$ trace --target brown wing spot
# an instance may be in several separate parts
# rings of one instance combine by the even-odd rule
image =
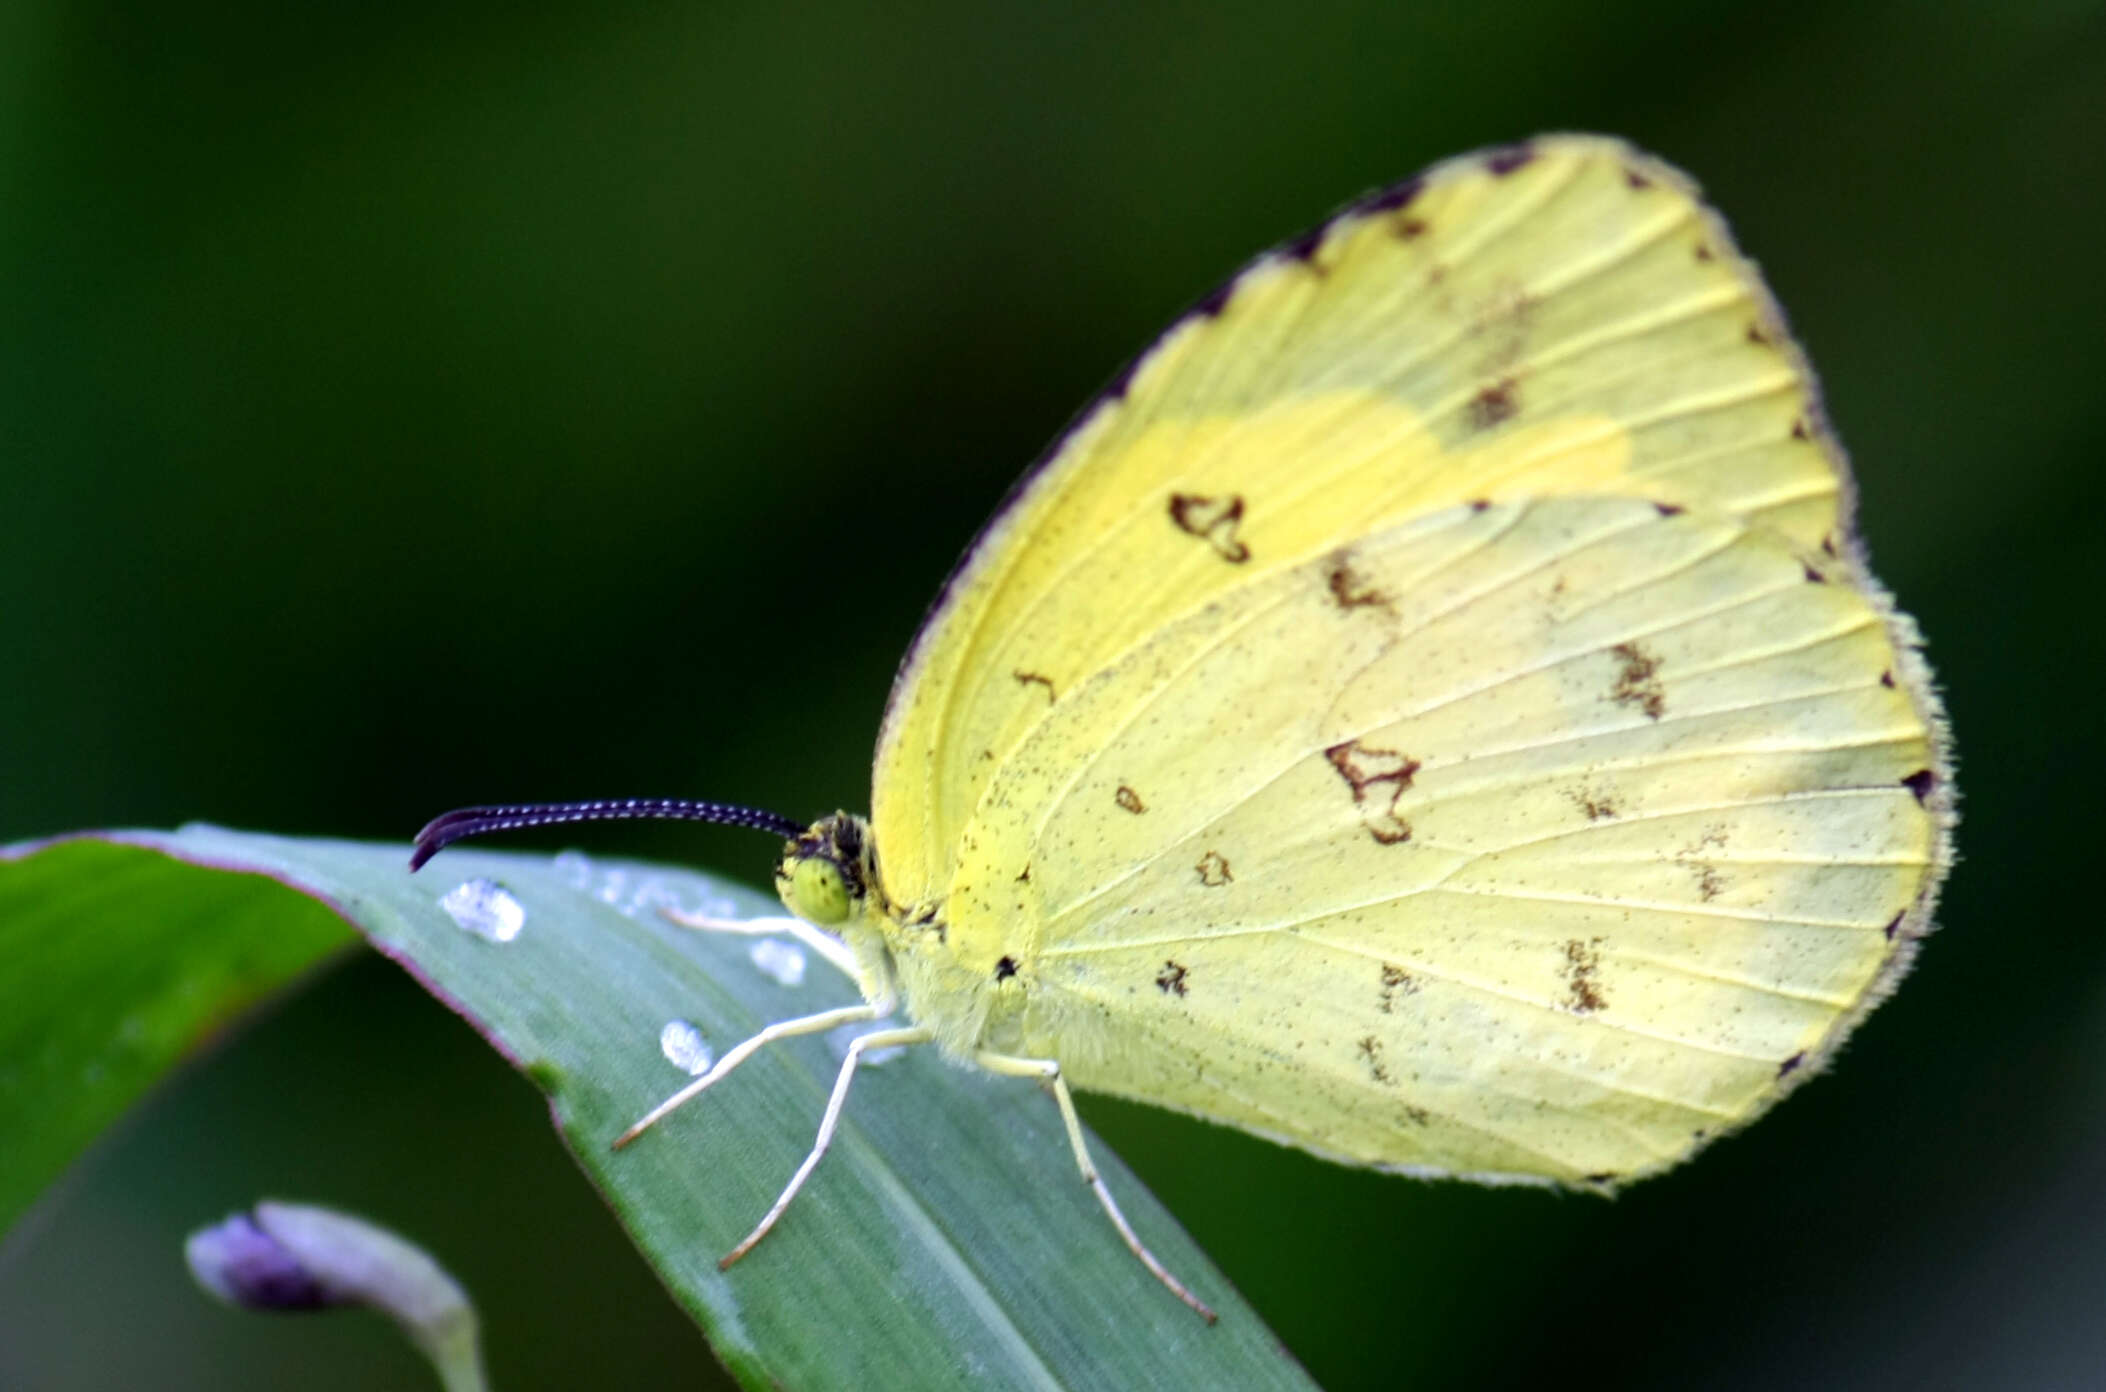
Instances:
[[[1664,690],[1658,676],[1660,660],[1634,641],[1616,645],[1611,651],[1621,665],[1610,695],[1616,704],[1637,707],[1650,719],[1659,720],[1664,712]]]
[[[1192,312],[1198,316],[1206,318],[1217,318],[1223,313],[1237,286],[1237,280],[1233,279],[1212,290],[1196,304]]]
[[[1723,850],[1728,840],[1728,833],[1724,824],[1711,824],[1689,843],[1676,851],[1674,859],[1695,875],[1700,900],[1710,902],[1722,893],[1728,882],[1714,864],[1704,858],[1709,850]]]
[[[1406,1117],[1416,1125],[1423,1126],[1430,1124],[1431,1116],[1430,1112],[1424,1107],[1407,1105],[1403,1110]]]
[[[1223,499],[1193,494],[1173,493],[1169,501],[1169,514],[1175,526],[1186,533],[1206,540],[1223,559],[1235,564],[1245,563],[1250,557],[1249,549],[1236,535],[1245,511],[1245,499],[1240,495],[1230,495]]]
[[[1572,939],[1565,943],[1563,951],[1564,962],[1559,971],[1569,985],[1563,1005],[1574,1013],[1587,1014],[1600,1010],[1607,1004],[1599,983],[1600,957],[1598,946],[1604,939],[1597,937],[1590,940]]]
[[[1482,431],[1494,427],[1518,414],[1517,384],[1513,378],[1509,377],[1480,389],[1469,403],[1467,410],[1469,422],[1473,429]]]
[[[1049,704],[1057,700],[1055,685],[1050,678],[1042,674],[1019,669],[1012,672],[1013,678],[1021,685],[1038,685],[1044,688]]]
[[[1638,170],[1626,167],[1624,171],[1624,175],[1627,186],[1634,190],[1641,190],[1651,187],[1652,181]]]
[[[1018,967],[1013,957],[1005,955],[997,962],[994,973],[995,980],[999,982],[1014,977],[1017,973]]]
[[[1469,337],[1480,349],[1474,376],[1503,379],[1502,385],[1510,391],[1514,385],[1511,370],[1526,352],[1538,299],[1520,282],[1501,282],[1476,302],[1470,314]]]
[[[1381,1041],[1373,1035],[1363,1036],[1357,1043],[1356,1051],[1366,1066],[1371,1078],[1379,1084],[1387,1084],[1392,1081],[1383,1059]]]
[[[1592,1185],[1607,1187],[1619,1178],[1619,1172],[1608,1171],[1594,1173],[1584,1176],[1585,1182]]]
[[[1810,433],[1804,419],[1795,419],[1790,433],[1793,439],[1804,441],[1810,439]]]
[[[1839,558],[1839,552],[1832,534],[1823,536],[1821,547],[1824,554],[1833,559]]]
[[[1935,776],[1930,769],[1920,769],[1900,781],[1908,788],[1920,803],[1926,803],[1935,786]]]
[[[1805,1055],[1802,1051],[1792,1055],[1780,1063],[1776,1077],[1781,1080],[1794,1072],[1804,1063]]]
[[[1695,259],[1701,262],[1708,262],[1713,260],[1713,253],[1708,244],[1700,242],[1695,246]]]
[[[1330,224],[1325,224],[1309,231],[1286,243],[1282,249],[1288,257],[1305,263],[1312,272],[1318,275],[1326,274],[1329,270],[1316,259],[1323,244]]]
[[[1196,864],[1195,869],[1202,884],[1208,887],[1219,887],[1230,883],[1233,879],[1229,862],[1217,851],[1208,850]]]
[[[1360,211],[1369,214],[1398,211],[1407,207],[1423,192],[1424,180],[1422,176],[1413,176],[1378,192],[1364,200],[1360,206]]]
[[[1751,323],[1746,330],[1746,338],[1749,343],[1759,346],[1770,346],[1771,340],[1760,324]]]
[[[1380,978],[1381,990],[1378,1007],[1382,1013],[1394,1013],[1394,1008],[1398,999],[1417,993],[1420,988],[1418,982],[1406,971],[1400,967],[1386,963],[1381,966]]]
[[[1710,849],[1724,849],[1730,841],[1728,828],[1720,822],[1705,826],[1680,853],[1684,857],[1697,856]]]
[[[1897,935],[1904,921],[1905,914],[1897,913],[1884,929],[1884,937],[1891,942]]]
[[[1164,994],[1174,994],[1180,997],[1186,996],[1188,991],[1187,983],[1188,971],[1185,966],[1172,960],[1166,960],[1162,969],[1155,978],[1155,984]]]
[[[1368,747],[1353,739],[1325,749],[1326,758],[1348,784],[1365,827],[1377,843],[1389,846],[1410,840],[1410,824],[1396,812],[1396,804],[1422,763],[1396,751]]]
[[[1486,169],[1496,177],[1503,177],[1523,167],[1535,159],[1536,153],[1532,146],[1524,142],[1501,148],[1490,153],[1485,162]]]
[[[1413,240],[1423,235],[1427,229],[1425,221],[1416,217],[1402,216],[1395,219],[1391,224],[1396,236],[1405,240]]]
[[[1019,883],[1029,883],[1031,875],[1031,868],[1028,861],[1016,877],[1014,882]]]
[[[1802,567],[1805,579],[1809,583],[1819,584],[1826,583],[1826,577],[1811,564],[1804,564]]]
[[[1584,788],[1568,789],[1568,796],[1591,822],[1615,818],[1618,809],[1607,795],[1596,793]]]
[[[1663,517],[1674,517],[1682,514],[1687,510],[1683,505],[1659,501],[1655,501],[1654,505],[1659,515]]]
[[[1892,689],[1896,686],[1891,670],[1887,670],[1882,672],[1880,679],[1880,683],[1884,688]]]
[[[1327,585],[1334,601],[1342,610],[1366,607],[1389,607],[1392,597],[1373,586],[1353,565],[1353,554],[1349,548],[1332,553],[1327,570]]]
[[[1137,815],[1146,812],[1146,806],[1138,794],[1129,786],[1121,784],[1115,794],[1115,801],[1119,807],[1128,812]]]

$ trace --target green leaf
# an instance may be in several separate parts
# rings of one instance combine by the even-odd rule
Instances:
[[[290,944],[317,940],[314,908],[285,885],[332,907],[473,1024],[548,1094],[559,1130],[639,1246],[739,1379],[754,1387],[1117,1387],[1167,1385],[1309,1388],[1306,1376],[1171,1218],[1099,1141],[1093,1154],[1142,1238],[1222,1317],[1210,1328],[1160,1287],[1124,1247],[1074,1169],[1054,1102],[1032,1084],[950,1066],[922,1047],[859,1073],[834,1145],[774,1233],[728,1273],[715,1263],[760,1217],[807,1151],[838,1067],[837,1041],[807,1037],[768,1046],[726,1081],[617,1154],[608,1142],[686,1078],[658,1046],[668,1021],[690,1021],[719,1055],[769,1022],[855,1002],[854,987],[813,956],[802,984],[786,985],[755,966],[753,938],[682,930],[654,911],[668,901],[747,916],[781,912],[769,899],[675,868],[450,850],[413,878],[402,847],[280,839],[194,826],[175,834],[123,833],[117,846],[65,842],[0,865],[0,911],[19,900],[40,904],[44,935],[102,938],[104,957],[175,950],[219,930],[212,918],[231,904],[276,908]],[[500,884],[525,911],[517,938],[500,943],[464,930],[438,901],[474,878]],[[114,1028],[105,1003],[90,994],[102,1032]],[[46,988],[17,977],[7,990],[29,995]],[[17,1133],[11,1095],[0,1134]]]
[[[82,839],[0,849],[0,1154],[0,1233],[4,1233],[75,1157],[176,1063],[243,1009],[353,938],[337,915],[258,876],[208,875],[129,846]]]

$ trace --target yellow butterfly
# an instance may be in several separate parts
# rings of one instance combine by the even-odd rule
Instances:
[[[1209,1313],[1140,1243],[1091,1165],[1068,1085],[1182,1110],[1346,1162],[1423,1175],[1606,1188],[1664,1169],[1758,1115],[1820,1067],[1907,968],[1952,855],[1949,741],[1914,629],[1871,576],[1853,529],[1849,477],[1806,364],[1762,282],[1684,175],[1611,139],[1563,135],[1456,159],[1363,201],[1248,267],[1177,322],[1102,393],[1003,503],[949,580],[900,668],[876,753],[871,820],[838,813],[814,824],[710,803],[642,801],[464,809],[424,829],[416,862],[466,834],[560,821],[668,815],[755,825],[788,839],[776,882],[801,938],[857,981],[864,1003],[772,1025],[638,1123],[623,1141],[723,1077],[764,1042],[906,1011],[912,1024],[867,1035],[850,1050],[810,1156],[731,1262],[766,1234],[823,1153],[864,1050],[927,1041],[954,1059],[1051,1085],[1081,1169],[1132,1251],[1186,1304]]]

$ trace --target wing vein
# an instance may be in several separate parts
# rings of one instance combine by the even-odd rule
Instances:
[[[1507,889],[1469,889],[1448,883],[1430,892],[1531,903],[1549,903],[1596,907],[1613,907],[1644,912],[1765,924],[1787,923],[1854,930],[1884,927],[1884,923],[1798,916],[1788,917],[1756,911],[1631,898],[1618,898]]]

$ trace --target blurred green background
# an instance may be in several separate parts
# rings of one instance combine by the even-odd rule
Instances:
[[[1550,128],[1618,131],[1695,172],[1764,265],[1820,369],[1858,468],[1877,567],[1930,635],[1961,745],[1964,855],[1922,966],[1826,1077],[1746,1135],[1614,1202],[1387,1180],[1144,1109],[1095,1102],[1087,1111],[1331,1389],[1601,1382],[1631,1387],[2096,1385],[2106,1354],[2106,939],[2070,876],[2098,857],[2100,515],[2106,506],[2106,10],[2096,3],[1516,3],[1269,7],[827,6],[16,4],[0,14],[0,839],[198,818],[275,831],[399,839],[458,802],[644,794],[708,795],[805,814],[867,806],[868,757],[893,667],[948,565],[1011,479],[1122,359],[1238,263],[1357,193],[1453,152]],[[499,1387],[716,1386],[714,1362],[578,1179],[528,1087],[393,967],[355,957],[203,1057],[92,1156],[0,1253],[0,1385],[31,1389],[423,1386],[424,1372],[372,1318],[269,1322],[208,1304],[180,1267],[181,1234],[263,1194],[357,1207],[430,1243],[481,1297]],[[589,849],[681,859],[763,883],[770,849],[749,834],[637,826],[568,837]]]

